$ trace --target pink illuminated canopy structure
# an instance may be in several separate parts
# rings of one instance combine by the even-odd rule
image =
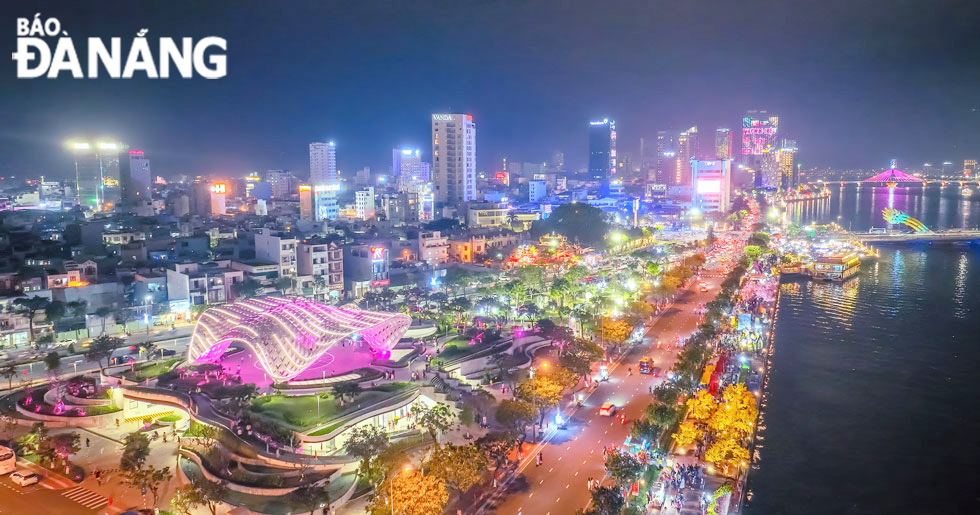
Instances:
[[[365,311],[351,305],[340,307],[324,305],[301,298],[279,297],[267,297],[245,300],[211,308],[202,313],[193,331],[188,349],[188,363],[217,362],[232,343],[240,343],[252,351],[261,367],[276,381],[286,381],[297,376],[345,339],[362,337],[377,357],[388,358],[391,350],[411,324],[411,318],[405,314]]]

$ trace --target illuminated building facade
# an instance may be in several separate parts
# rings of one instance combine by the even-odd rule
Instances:
[[[227,212],[226,200],[227,188],[227,183],[212,183],[210,190],[210,214],[213,216],[224,216]]]
[[[798,183],[798,179],[796,175],[796,157],[797,149],[795,140],[784,140],[776,152],[775,158],[781,180],[781,189],[791,189],[796,187]]]
[[[313,185],[314,215],[316,221],[331,220],[336,220],[339,216],[339,205],[337,199],[337,195],[340,189],[340,184],[329,184],[325,185]]]
[[[718,159],[731,159],[733,156],[732,146],[733,148],[733,139],[731,129],[725,128],[720,128],[715,131],[715,157]]]
[[[675,167],[675,175],[673,185],[682,186],[686,186],[690,185],[691,175],[691,160],[697,158],[699,154],[699,138],[697,126],[694,126],[679,134],[677,141],[677,147]]]
[[[731,200],[731,159],[721,159],[717,160],[691,160],[692,175],[691,179],[692,189],[692,208],[698,209],[702,212],[711,212],[716,211],[725,212],[729,211]]]
[[[108,143],[76,142],[71,144],[75,160],[76,184],[76,193],[78,205],[85,209],[93,211],[104,211],[119,203],[121,198],[120,183],[119,154],[126,147],[119,143]]]
[[[768,115],[767,111],[748,111],[742,120],[742,147],[741,151],[744,165],[756,170],[755,185],[765,188],[780,188],[782,181],[776,158],[779,117]]]
[[[339,179],[336,161],[336,145],[334,141],[327,142],[314,142],[309,145],[310,159],[310,184],[314,186],[330,184],[336,183]]]
[[[976,177],[977,164],[977,160],[968,159],[970,160],[964,160],[963,171],[963,177],[969,178]]]
[[[311,185],[305,184],[307,185],[299,185],[298,189],[300,205],[300,218],[306,220],[314,220],[313,192]]]
[[[334,354],[354,352],[352,348],[338,345],[342,342],[363,339],[375,356],[382,359],[389,358],[391,350],[411,324],[411,317],[400,313],[381,313],[362,310],[350,305],[343,307],[328,306],[299,298],[266,297],[246,300],[208,309],[202,314],[194,328],[188,348],[188,363],[217,362],[230,345],[239,343],[251,351],[262,368],[274,381],[286,381],[294,378],[318,361],[325,360],[336,361],[343,356]]]
[[[432,114],[431,122],[432,132],[432,178],[434,186],[435,201],[452,204],[474,200],[476,196],[476,129],[472,114]]]
[[[594,181],[603,182],[610,180],[615,173],[617,164],[616,151],[616,136],[615,121],[607,119],[590,122],[589,133],[589,152],[588,171],[590,180]]]

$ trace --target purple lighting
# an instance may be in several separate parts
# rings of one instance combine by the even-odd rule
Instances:
[[[275,380],[282,381],[294,378],[323,357],[329,350],[352,353],[355,349],[338,345],[344,340],[362,338],[376,356],[390,356],[390,351],[411,324],[411,318],[404,314],[365,311],[350,305],[340,308],[294,298],[267,297],[247,300],[208,309],[200,317],[193,331],[188,351],[188,362],[218,361],[232,342],[242,344],[254,353],[259,366]]]

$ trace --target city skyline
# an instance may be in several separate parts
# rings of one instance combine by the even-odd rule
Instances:
[[[222,7],[210,6],[193,19],[180,7],[137,12],[121,3],[107,16],[45,6],[79,36],[116,36],[129,30],[127,20],[149,15],[149,30],[166,36],[217,34],[228,40],[229,76],[216,80],[88,80],[18,81],[8,60],[1,83],[5,93],[0,109],[15,123],[0,138],[0,167],[4,174],[69,176],[71,152],[58,152],[66,139],[106,135],[154,155],[154,174],[242,173],[248,170],[288,169],[307,174],[310,142],[336,140],[339,170],[351,173],[362,166],[383,169],[391,147],[420,147],[427,162],[428,116],[441,112],[470,112],[481,126],[477,170],[490,172],[500,156],[526,162],[546,162],[556,149],[565,153],[569,169],[578,170],[587,164],[589,119],[617,119],[620,153],[637,153],[640,137],[652,139],[658,130],[696,126],[708,134],[718,127],[735,128],[743,112],[756,109],[780,114],[782,135],[800,142],[799,162],[843,168],[872,167],[895,155],[904,163],[972,159],[979,142],[974,130],[978,102],[970,88],[978,73],[968,60],[978,45],[967,29],[978,18],[977,7],[953,2],[940,14],[911,5],[893,6],[888,14],[869,7],[846,10],[844,2],[821,5],[821,12],[760,1],[757,10],[732,7],[705,14],[693,6],[618,6],[604,10],[612,35],[592,36],[589,21],[595,9],[582,5],[557,10],[543,4],[517,9],[494,5],[468,6],[465,15],[483,21],[479,26],[462,25],[464,9],[380,4],[344,7],[345,24],[323,36],[313,31],[313,21],[327,12],[299,6],[291,13],[259,12],[231,19]],[[696,44],[682,45],[686,35],[665,20],[698,21],[703,29]],[[915,108],[936,79],[943,83],[943,100],[927,112]],[[800,27],[798,34],[772,37],[763,31],[736,29],[751,20],[750,26]],[[724,90],[702,85],[707,68],[725,73]],[[351,73],[333,76],[313,64],[326,59]],[[477,43],[506,26],[493,52]],[[431,63],[428,49],[459,44]],[[432,26],[444,28],[423,38],[412,37]],[[264,30],[248,30],[261,17]],[[523,19],[546,20],[531,28]],[[810,49],[810,41],[823,41],[820,50]],[[855,126],[844,137],[840,124]],[[292,24],[291,34],[279,27]]]

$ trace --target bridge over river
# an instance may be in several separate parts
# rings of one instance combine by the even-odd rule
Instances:
[[[980,240],[980,230],[965,230],[931,231],[879,233],[841,233],[849,238],[864,243],[879,243],[930,242],[967,243]]]

